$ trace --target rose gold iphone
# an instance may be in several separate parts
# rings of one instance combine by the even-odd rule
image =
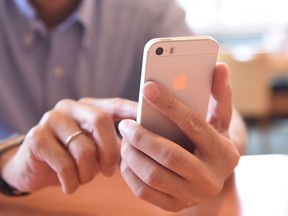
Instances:
[[[161,113],[146,102],[142,95],[142,90],[143,84],[147,81],[155,81],[161,84],[192,109],[200,113],[205,120],[206,118],[214,71],[218,53],[218,44],[212,37],[205,36],[203,37],[188,37],[166,38],[159,38],[150,40],[145,47],[144,52],[140,88],[137,121],[139,123],[147,129],[157,134],[167,138],[179,144],[185,148],[191,151],[191,143],[176,125]]]

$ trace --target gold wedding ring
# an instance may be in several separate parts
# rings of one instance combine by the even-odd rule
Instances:
[[[68,146],[74,139],[80,135],[86,133],[82,130],[79,130],[73,133],[66,139],[65,143],[67,147],[68,147]]]

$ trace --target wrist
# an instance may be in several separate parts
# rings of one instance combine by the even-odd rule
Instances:
[[[15,133],[8,137],[3,139],[0,139],[0,156],[6,152],[7,151],[15,147],[19,146],[23,142],[25,135],[21,134],[17,134]]]
[[[18,147],[22,142],[24,138],[24,135],[20,135],[14,134],[4,139],[1,139],[0,142],[0,176],[2,176],[2,169],[4,165],[12,156],[18,148]]]
[[[0,140],[0,187],[0,193],[10,196],[20,196],[28,194],[28,193],[21,192],[16,189],[9,184],[9,179],[5,173],[7,174],[7,170],[10,173],[14,173],[14,169],[10,169],[10,172],[9,169],[9,165],[13,156],[14,156],[19,146],[22,142],[24,138],[24,135],[14,135],[2,140]]]

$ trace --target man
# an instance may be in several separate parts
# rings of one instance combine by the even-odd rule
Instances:
[[[65,193],[73,193],[79,185],[91,181],[98,172],[111,177],[118,164],[121,150],[121,167],[122,175],[133,192],[141,198],[164,209],[174,211],[193,206],[220,191],[226,179],[233,171],[245,146],[245,130],[240,117],[232,108],[230,87],[228,81],[228,68],[223,64],[216,65],[208,121],[204,121],[195,112],[184,105],[157,83],[147,83],[143,90],[145,99],[166,115],[180,127],[196,146],[193,154],[175,144],[144,129],[135,122],[137,103],[133,101],[137,99],[143,47],[148,40],[155,37],[191,35],[191,33],[184,20],[184,13],[173,0],[124,0],[120,1],[116,0],[29,0],[0,0],[0,68],[1,74],[0,97],[1,103],[0,114],[1,126],[7,131],[27,134],[20,148],[7,151],[1,156],[1,176],[8,189],[19,191],[32,192],[50,185],[60,185]],[[114,126],[115,121],[120,121],[119,130],[122,136],[121,145]],[[167,101],[173,105],[173,109],[166,108]]]

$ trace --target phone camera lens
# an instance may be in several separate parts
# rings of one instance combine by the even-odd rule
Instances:
[[[164,51],[165,50],[161,47],[160,47],[156,49],[156,54],[158,55],[162,55]]]

